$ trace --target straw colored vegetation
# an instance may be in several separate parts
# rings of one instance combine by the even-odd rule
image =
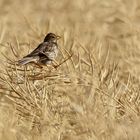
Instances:
[[[1,0],[0,3],[0,68],[0,140],[139,140],[140,136],[140,4],[139,0],[49,0],[26,0],[22,1],[14,0]],[[48,32],[56,33],[62,37],[58,43],[60,52],[56,60],[58,64],[65,62],[55,69],[51,66],[47,66],[41,69],[34,65],[18,66],[15,62],[34,49],[43,39]]]

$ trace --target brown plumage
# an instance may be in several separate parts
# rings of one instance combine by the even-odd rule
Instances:
[[[31,52],[31,53],[24,57],[20,60],[18,62],[19,65],[25,65],[29,63],[35,63],[40,65],[44,65],[49,64],[57,57],[58,51],[58,47],[57,40],[61,37],[59,36],[58,36],[52,33],[48,33],[44,39],[44,40],[45,41],[40,44],[39,45],[36,49]]]

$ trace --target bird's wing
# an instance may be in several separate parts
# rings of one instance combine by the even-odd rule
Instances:
[[[52,44],[48,42],[44,42],[40,44],[39,45],[39,46],[29,54],[25,57],[27,57],[39,55],[41,53],[45,53],[45,52],[50,50],[52,45]]]

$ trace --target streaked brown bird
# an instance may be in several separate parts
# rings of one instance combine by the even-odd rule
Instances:
[[[24,57],[20,60],[18,62],[19,65],[25,65],[29,63],[36,63],[38,65],[46,65],[52,63],[57,56],[58,54],[58,47],[57,40],[60,39],[60,36],[58,36],[53,33],[48,33],[44,39],[44,41],[40,44],[39,45],[36,49],[31,52],[31,53]]]

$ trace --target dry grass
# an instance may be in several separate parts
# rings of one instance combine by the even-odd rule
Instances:
[[[140,3],[138,0],[110,0],[106,1],[92,0],[61,0],[39,1],[35,0],[33,1],[26,0],[22,1],[14,0],[0,0],[0,11],[0,41],[1,53],[0,57],[1,61],[0,66],[0,117],[0,140],[78,140],[139,140],[140,134],[140,66]],[[50,31],[62,36],[62,38],[59,42],[60,46],[60,52],[56,62],[60,63],[72,54],[74,55],[56,70],[50,66],[40,69],[31,65],[24,67],[17,66],[15,62],[36,47],[42,40],[45,34]]]

